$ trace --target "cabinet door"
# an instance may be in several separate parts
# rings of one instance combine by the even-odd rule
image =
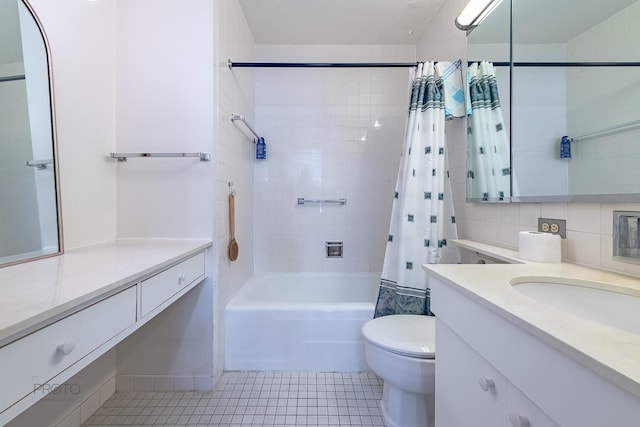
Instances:
[[[506,392],[506,379],[443,323],[436,318],[436,383],[435,424],[439,427],[472,427],[485,426],[498,427],[505,426]]]
[[[560,427],[533,402],[526,397],[521,391],[512,384],[507,381],[507,421],[506,425],[510,427]]]

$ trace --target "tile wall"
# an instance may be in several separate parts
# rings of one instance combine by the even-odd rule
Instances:
[[[255,69],[255,126],[267,141],[267,160],[255,164],[255,272],[336,271],[381,271],[392,199],[402,146],[407,106],[410,69],[375,68],[367,69],[276,69]],[[270,62],[415,62],[415,46],[327,46],[261,45],[257,47],[257,60]],[[340,259],[326,259],[325,241],[344,241],[344,257]],[[310,199],[347,199],[347,205],[296,205],[299,197]]]
[[[254,53],[254,41],[238,1],[234,0],[215,1],[216,29],[215,40],[216,50],[215,67],[217,99],[214,160],[216,165],[215,192],[215,264],[213,273],[215,277],[214,314],[214,376],[221,375],[224,357],[224,320],[225,306],[236,292],[254,272],[253,186],[254,166],[254,145],[242,124],[235,125],[230,120],[231,113],[244,115],[250,124],[254,124],[254,91],[253,70],[244,68],[230,70],[226,61],[252,61]],[[230,261],[227,256],[227,248],[230,236],[228,198],[230,189],[229,182],[233,183],[233,189],[236,193],[235,201],[236,239],[239,245],[239,253],[236,261]]]

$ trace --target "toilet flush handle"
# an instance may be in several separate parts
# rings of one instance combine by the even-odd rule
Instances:
[[[482,390],[486,392],[495,387],[495,383],[492,379],[484,377],[479,377],[479,383]]]

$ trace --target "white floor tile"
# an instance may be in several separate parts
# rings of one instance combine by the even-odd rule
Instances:
[[[301,372],[296,371],[248,372],[225,372],[213,392],[195,392],[191,391],[177,392],[166,391],[146,392],[126,391],[117,393],[104,403],[84,425],[88,427],[97,426],[227,426],[231,427],[252,426],[384,426],[378,405],[382,395],[382,381],[371,372],[345,373]]]

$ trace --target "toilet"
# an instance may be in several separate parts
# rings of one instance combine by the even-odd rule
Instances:
[[[414,315],[388,315],[368,321],[361,328],[365,339],[365,354],[368,367],[384,381],[381,405],[382,415],[387,427],[433,427],[435,388],[435,318],[430,316]]]

